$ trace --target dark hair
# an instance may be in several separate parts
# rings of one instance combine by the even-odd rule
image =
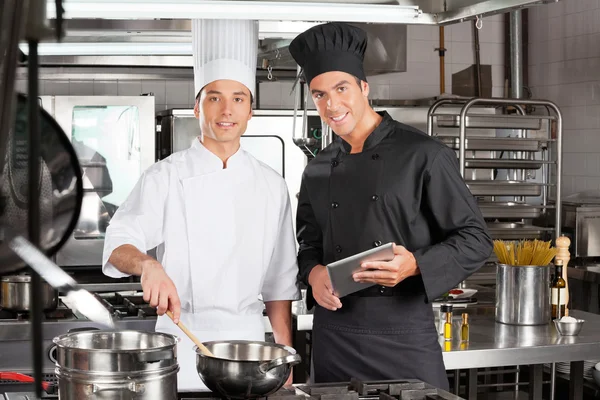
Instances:
[[[195,98],[196,102],[198,102],[202,91],[204,89],[201,89],[198,93]],[[251,105],[252,105],[254,101],[253,95],[250,91],[250,95]],[[360,86],[360,83],[359,84]]]
[[[354,77],[361,91],[363,90],[362,87],[361,83],[362,81],[361,79],[355,76]]]

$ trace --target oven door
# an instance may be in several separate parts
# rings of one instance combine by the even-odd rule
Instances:
[[[56,96],[53,101],[54,117],[68,135],[80,161],[83,174],[84,196],[79,221],[71,238],[56,255],[56,263],[62,267],[85,266],[101,266],[105,232],[111,217],[130,193],[143,171],[154,163],[155,152],[154,115],[154,96]]]

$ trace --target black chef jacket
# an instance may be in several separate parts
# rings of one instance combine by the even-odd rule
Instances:
[[[392,289],[373,287],[365,290],[424,292],[429,302],[451,289],[481,267],[491,254],[493,245],[476,202],[460,175],[455,152],[435,139],[411,127],[393,120],[386,111],[381,122],[365,141],[362,153],[350,154],[351,146],[339,137],[312,160],[305,169],[300,190],[297,214],[297,233],[299,244],[299,280],[308,285],[308,276],[314,266],[333,262],[388,242],[394,242],[407,248],[415,256],[421,275],[407,279]],[[314,300],[309,292],[308,305],[312,307]]]
[[[297,234],[299,242],[299,279],[307,285],[310,271],[318,264],[327,264],[388,242],[404,246],[414,254],[421,274],[407,279],[392,288],[373,286],[342,298],[342,308],[332,312],[316,305],[313,322],[313,347],[314,381],[319,383],[347,381],[352,378],[365,380],[418,379],[443,389],[448,387],[441,349],[430,303],[481,267],[491,253],[493,245],[476,202],[461,177],[455,152],[443,144],[415,129],[395,121],[384,111],[382,121],[366,140],[362,152],[350,155],[350,145],[339,138],[317,155],[306,167],[303,175],[297,213]],[[315,303],[308,285],[307,305],[311,309]]]

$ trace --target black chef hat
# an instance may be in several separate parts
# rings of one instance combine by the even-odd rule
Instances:
[[[344,23],[334,22],[315,26],[299,35],[290,43],[289,48],[290,53],[299,66],[303,69],[306,80],[309,85],[313,78],[323,73],[331,71],[340,71],[348,73],[364,81],[366,78],[363,66],[364,56],[367,45],[367,36],[365,30]]]

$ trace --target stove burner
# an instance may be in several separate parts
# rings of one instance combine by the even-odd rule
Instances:
[[[74,315],[73,311],[60,302],[57,308],[53,310],[46,311],[43,313],[46,320],[56,320],[71,319]],[[30,317],[30,312],[22,312],[12,311],[4,309],[0,309],[0,320],[7,320],[28,321]]]
[[[149,306],[149,304],[144,301],[142,295],[128,295],[126,296],[116,292],[114,295],[104,296],[98,294],[94,294],[116,318],[137,317],[143,318],[150,317],[156,317],[157,313],[155,308]]]
[[[460,398],[445,391],[436,388],[421,381],[412,379],[383,381],[363,381],[353,378],[348,386],[338,383],[324,384],[304,385],[298,386],[298,389],[308,394],[312,399],[323,400],[458,400]]]

